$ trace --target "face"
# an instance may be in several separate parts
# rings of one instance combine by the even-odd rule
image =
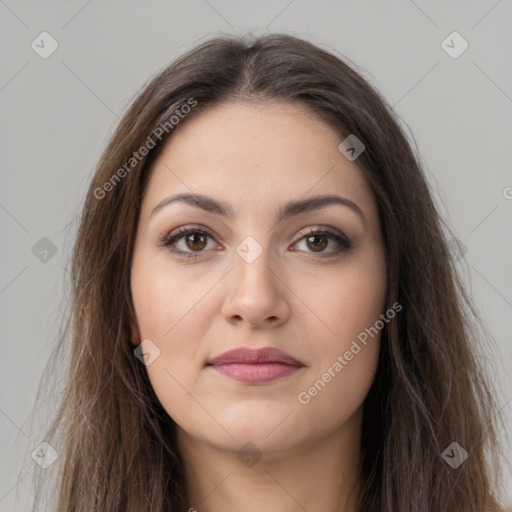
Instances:
[[[338,431],[358,417],[376,371],[379,347],[381,316],[385,311],[386,273],[384,253],[375,198],[356,161],[350,161],[337,149],[343,138],[304,107],[289,103],[268,105],[226,104],[209,108],[179,127],[154,163],[143,198],[132,263],[131,286],[137,324],[133,329],[133,344],[142,342],[143,352],[150,354],[145,367],[159,401],[178,426],[179,433],[187,439],[234,451],[250,441],[266,454],[296,448]],[[208,365],[210,360],[238,346],[253,349],[272,347],[286,352],[301,365],[273,363]],[[178,194],[195,194],[210,197],[203,208],[182,200],[161,203]],[[308,200],[322,196],[338,196],[339,202],[312,203]],[[283,208],[296,200],[310,208]]]

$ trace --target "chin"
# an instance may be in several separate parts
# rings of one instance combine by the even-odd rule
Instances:
[[[206,443],[221,449],[237,452],[247,444],[251,444],[266,454],[276,453],[293,448],[299,441],[299,433],[296,424],[291,420],[293,413],[288,419],[284,420],[291,410],[276,416],[271,415],[264,417],[255,417],[254,408],[251,413],[244,416],[239,415],[230,422],[224,417],[217,416],[221,424],[226,430],[220,427],[214,430],[210,428],[192,429],[188,430],[189,434],[200,439]]]
[[[294,448],[301,443],[299,439],[291,436],[289,431],[284,430],[279,435],[276,431],[269,435],[266,430],[262,431],[256,425],[255,428],[237,430],[236,432],[232,432],[234,438],[224,439],[217,447],[234,452],[239,456],[249,453],[254,453],[262,455],[266,457],[277,456]]]

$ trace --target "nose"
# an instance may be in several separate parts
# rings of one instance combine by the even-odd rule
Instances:
[[[255,260],[249,263],[236,253],[233,258],[233,268],[226,277],[225,285],[226,289],[221,313],[228,322],[235,324],[247,322],[252,328],[275,326],[276,327],[286,322],[290,315],[290,298],[292,293],[283,273],[271,259],[268,252],[264,250]]]

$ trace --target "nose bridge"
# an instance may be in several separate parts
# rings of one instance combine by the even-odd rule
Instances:
[[[224,306],[224,314],[228,316],[239,316],[254,324],[261,322],[270,317],[275,321],[275,317],[282,320],[288,315],[288,302],[286,294],[286,289],[276,271],[276,259],[270,249],[261,245],[252,237],[247,237],[237,246],[236,251],[233,255],[233,269],[228,278],[228,289]]]
[[[233,277],[236,282],[236,290],[245,294],[255,292],[262,294],[273,294],[278,292],[275,271],[271,270],[273,265],[275,268],[275,260],[272,265],[272,259],[271,251],[268,246],[264,247],[251,237],[247,237],[236,247],[236,253],[233,257],[233,263],[234,267]]]

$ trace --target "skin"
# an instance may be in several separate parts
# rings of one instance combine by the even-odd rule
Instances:
[[[360,439],[363,403],[376,373],[380,340],[376,335],[308,404],[299,403],[298,394],[309,389],[366,328],[373,325],[385,311],[386,277],[385,256],[375,197],[360,168],[337,149],[343,138],[304,106],[291,103],[252,104],[236,103],[213,106],[178,127],[153,165],[142,203],[132,262],[131,283],[136,319],[133,329],[133,344],[149,339],[161,352],[146,368],[157,397],[177,425],[178,446],[184,460],[187,479],[187,506],[202,511],[352,511],[360,479]],[[264,384],[247,384],[225,376],[206,366],[208,359],[238,346],[282,348],[305,365],[292,375]],[[365,220],[347,206],[332,205],[275,223],[275,215],[284,202],[326,194],[338,194],[359,205]],[[175,201],[149,216],[156,205],[170,195],[184,192],[206,194],[232,206],[235,217],[224,217]],[[190,259],[173,254],[161,241],[180,226],[191,226],[209,229],[214,236],[190,243],[184,236],[173,247],[197,256]],[[316,252],[314,244],[308,243],[307,228],[329,227],[346,235],[353,247],[345,250],[333,239],[320,239],[326,246]],[[264,251],[250,264],[236,252],[237,246],[250,235]],[[236,455],[246,443],[252,443],[260,458],[255,464],[245,463]]]

